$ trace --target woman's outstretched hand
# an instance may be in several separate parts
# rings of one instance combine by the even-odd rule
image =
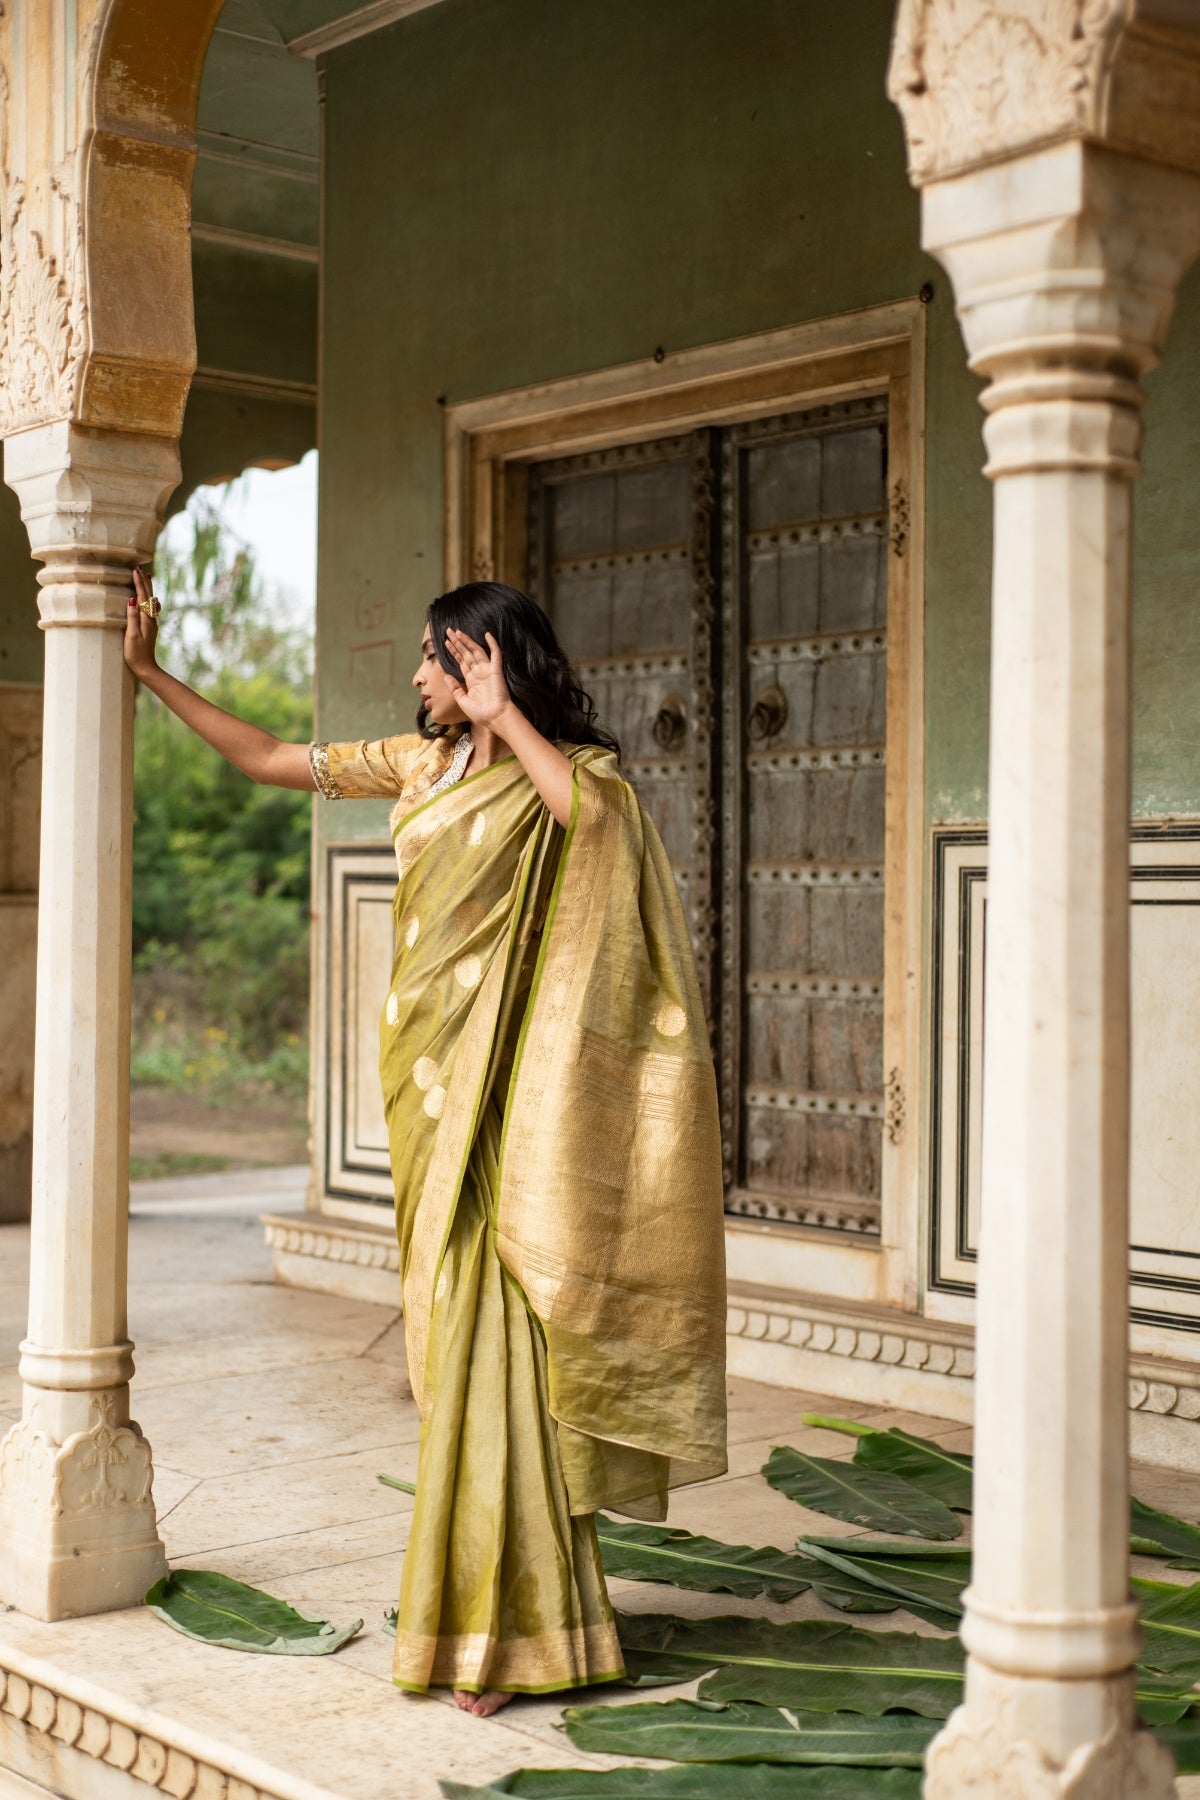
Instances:
[[[447,671],[447,684],[461,710],[472,724],[492,729],[517,758],[558,824],[566,827],[570,822],[573,798],[573,771],[571,761],[555,744],[546,740],[511,698],[503,670],[502,654],[493,635],[485,632],[486,650],[464,633],[453,628],[446,634],[446,647],[463,672],[463,682],[457,682]]]
[[[125,661],[135,675],[141,678],[156,668],[155,648],[158,628],[157,619],[158,602],[154,602],[155,612],[151,614],[141,610],[141,603],[153,601],[153,592],[150,578],[142,568],[136,566],[133,571],[134,592],[128,603],[124,647]]]
[[[464,681],[460,684],[447,672],[447,683],[458,705],[472,723],[494,728],[511,706],[511,699],[504,674],[501,652],[492,633],[485,633],[488,648],[484,649],[464,633],[452,628],[446,634],[446,647],[463,672]]]

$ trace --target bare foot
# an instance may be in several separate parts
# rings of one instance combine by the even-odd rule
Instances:
[[[454,1692],[454,1700],[459,1709],[467,1712],[471,1711],[479,1696],[469,1690],[456,1690]]]
[[[515,1697],[511,1693],[489,1690],[474,1698],[474,1703],[469,1709],[475,1716],[483,1718],[491,1716]]]

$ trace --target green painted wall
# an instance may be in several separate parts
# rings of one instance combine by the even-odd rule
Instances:
[[[928,817],[973,821],[986,815],[990,488],[982,476],[981,413],[943,273],[918,251],[918,203],[906,180],[901,129],[884,91],[892,0],[738,0],[447,0],[326,59],[326,189],[318,727],[327,737],[398,729],[412,716],[406,685],[424,604],[437,589],[441,565],[441,394],[452,401],[670,350],[849,310],[936,287],[928,316],[927,661]],[[1134,804],[1138,813],[1200,812],[1200,646],[1187,628],[1200,568],[1200,511],[1190,500],[1200,452],[1200,275],[1186,284],[1164,371],[1149,379],[1147,471],[1138,491]],[[378,829],[373,807],[339,814],[338,832]]]
[[[1143,816],[1200,815],[1200,570],[1200,288],[1200,265],[1184,281],[1161,368],[1147,378],[1146,435],[1143,476],[1135,488],[1133,735],[1133,791],[1135,812]]]
[[[915,294],[931,277],[929,406],[933,431],[965,441],[968,453],[934,463],[931,502],[931,669],[954,683],[939,731],[977,722],[980,686],[960,678],[980,643],[988,583],[978,554],[989,507],[969,378],[942,275],[918,248],[918,204],[906,180],[899,118],[883,96],[892,0],[860,0],[839,10],[814,0],[447,0],[327,59],[318,728],[328,737],[405,728],[413,712],[407,692],[425,604],[438,590],[442,556],[442,395],[451,401],[784,325]],[[374,807],[340,811],[336,832],[378,830]],[[354,655],[355,643],[385,646]]]

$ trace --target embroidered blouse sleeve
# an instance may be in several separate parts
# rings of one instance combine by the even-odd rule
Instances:
[[[309,747],[309,760],[317,790],[328,800],[396,797],[400,793],[409,774],[415,757],[425,745],[425,740],[413,733],[371,741],[312,743]]]

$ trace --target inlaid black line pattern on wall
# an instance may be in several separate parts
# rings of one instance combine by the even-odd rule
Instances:
[[[970,1118],[975,1086],[982,1077],[971,1038],[972,1008],[983,1001],[972,985],[982,979],[984,945],[975,946],[975,932],[985,927],[986,898],[978,905],[978,887],[986,881],[986,831],[974,826],[933,831],[932,943],[929,1168],[930,1217],[928,1279],[932,1291],[971,1295],[975,1284],[946,1265],[977,1261],[970,1228]],[[1200,823],[1138,824],[1131,829],[1131,908],[1200,908],[1200,859],[1177,860],[1186,845],[1200,845]],[[1130,1246],[1130,1281],[1138,1303],[1131,1306],[1132,1321],[1191,1332],[1200,1331],[1200,1317],[1144,1303],[1154,1293],[1200,1297],[1200,1251],[1134,1241]],[[950,1083],[943,1019],[948,1004],[954,1021],[953,1066],[956,1083]],[[1140,1258],[1170,1259],[1175,1269],[1152,1269],[1140,1264]],[[1175,859],[1152,860],[1153,845],[1170,846]],[[944,1192],[944,1162],[953,1166],[953,1193]],[[1137,892],[1149,884],[1185,891],[1168,894]],[[958,929],[954,935],[946,928],[953,917]]]
[[[324,1151],[324,1191],[328,1196],[391,1207],[390,1195],[376,1191],[383,1174],[377,1161],[364,1161],[365,1155],[379,1156],[378,1148],[358,1142],[349,1113],[349,1097],[352,1090],[351,1061],[357,1045],[351,1017],[350,970],[352,934],[358,927],[358,908],[363,904],[387,904],[390,912],[397,879],[392,845],[366,842],[332,844],[326,847],[326,939],[324,959],[326,1006],[323,1108],[326,1125]],[[342,972],[340,991],[335,991],[335,972],[339,962]],[[384,1006],[386,994],[380,989],[379,1010]],[[339,1077],[335,1097],[334,1071]]]

